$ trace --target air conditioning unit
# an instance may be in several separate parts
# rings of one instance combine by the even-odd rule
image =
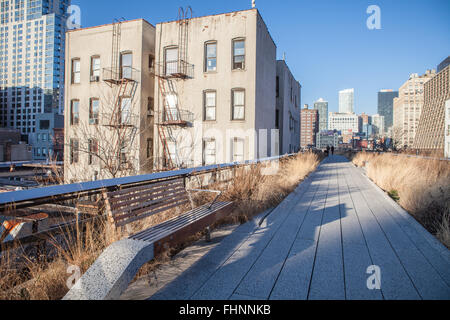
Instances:
[[[150,117],[154,116],[154,111],[152,110],[148,110],[147,115]]]
[[[93,82],[99,82],[100,81],[100,77],[98,76],[91,76],[90,81]]]

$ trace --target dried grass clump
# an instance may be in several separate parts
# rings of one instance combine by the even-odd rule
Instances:
[[[450,162],[417,158],[411,158],[386,154],[380,155],[370,155],[363,153],[359,153],[352,162],[357,165],[361,166],[364,161],[368,161],[367,166],[367,175],[371,179],[386,192],[390,192],[397,191],[399,198],[398,202],[402,207],[416,218],[428,230],[439,238],[443,244],[450,248]]]

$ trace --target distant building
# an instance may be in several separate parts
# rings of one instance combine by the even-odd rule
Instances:
[[[412,74],[409,79],[399,88],[399,97],[394,99],[394,120],[392,133],[392,137],[397,145],[404,147],[412,147],[414,143],[414,139],[416,134],[416,130],[418,126],[424,102],[424,84],[435,76],[436,74],[434,70],[428,70],[422,77],[417,74]]]
[[[335,130],[340,131],[344,134],[351,134],[359,132],[359,119],[356,114],[346,113],[329,113],[329,124],[328,126],[329,130]]]
[[[320,132],[317,136],[316,143],[316,147],[319,149],[324,149],[328,147],[326,146],[333,146],[337,148],[339,144],[339,134],[340,133],[335,130],[327,130],[329,131],[324,131]]]
[[[362,113],[359,117],[359,132],[362,132],[363,126],[366,125],[371,124],[371,118],[370,116],[365,114],[366,113]]]
[[[381,90],[378,94],[378,114],[384,117],[384,125],[385,131],[389,130],[393,125],[393,104],[394,98],[398,98],[398,91],[394,91],[390,89],[388,90]]]
[[[276,121],[276,125],[279,130],[280,144],[280,154],[283,154],[297,152],[300,148],[300,114],[301,92],[301,84],[295,79],[285,61],[283,60],[277,60],[276,97],[276,112],[275,117]]]
[[[319,122],[319,131],[323,131],[328,130],[328,102],[326,101],[322,98],[321,98],[314,103],[314,110],[318,110]]]
[[[444,154],[445,132],[445,111],[446,103],[450,98],[450,65],[448,65],[424,85],[424,104],[416,134],[414,145],[413,148],[428,152],[436,152]]]
[[[375,135],[383,136],[385,133],[385,125],[384,127],[385,121],[384,116],[382,116],[378,114],[371,116],[372,119],[373,131]]]
[[[300,144],[302,148],[310,146],[315,146],[316,142],[316,136],[318,131],[319,125],[319,114],[318,110],[308,108],[308,105],[305,105],[304,109],[301,110],[301,129]]]
[[[36,130],[35,134],[32,139],[28,141],[33,145],[33,159],[38,160],[53,160],[56,156],[53,146],[53,138],[54,130],[63,129],[64,127],[64,116],[58,114],[57,110],[55,110],[51,113],[44,113],[36,115]]]
[[[354,89],[347,89],[339,92],[339,113],[350,113],[348,114],[354,113]]]
[[[38,123],[36,118],[43,113],[51,113],[55,111],[62,115],[64,108],[64,62],[66,23],[68,15],[67,9],[70,5],[70,0],[41,0],[37,1],[27,0],[5,1],[1,0],[0,41],[0,126],[17,129],[32,142],[35,141],[36,132]],[[49,127],[45,134],[52,134],[53,127]]]
[[[447,58],[440,63],[437,67],[437,71],[438,73],[445,69],[449,64],[450,66],[450,56],[447,57]]]
[[[28,161],[32,160],[32,147],[25,142],[21,140],[21,134],[20,130],[16,129],[0,128],[0,162]]]
[[[443,155],[447,158],[450,158],[450,100],[447,100],[445,106],[445,155]]]
[[[362,132],[365,136],[365,137],[369,138],[373,136],[374,132],[373,134],[373,126],[370,124],[363,124],[362,128]]]

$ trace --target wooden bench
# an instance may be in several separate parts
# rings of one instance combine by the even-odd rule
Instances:
[[[181,243],[188,237],[208,228],[216,221],[230,213],[233,206],[232,202],[221,202],[217,201],[222,193],[218,191],[198,189],[187,190],[184,179],[174,179],[172,180],[137,186],[120,190],[103,192],[104,206],[110,221],[118,228],[126,226],[132,223],[186,204],[192,203],[191,192],[211,192],[217,194],[211,203],[193,209],[160,224],[149,228],[131,236],[127,239],[119,241],[108,247],[76,284],[65,297],[66,300],[91,300],[118,299],[128,286],[142,265],[156,257],[170,247]]]

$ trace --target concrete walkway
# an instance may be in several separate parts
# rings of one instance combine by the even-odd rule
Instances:
[[[364,175],[360,169],[356,168],[343,157],[335,156],[325,160],[317,170],[276,208],[262,223],[257,219],[237,228],[217,246],[179,276],[149,298],[154,299],[193,299],[197,300],[220,299],[240,299],[244,300],[287,299],[291,300],[308,299],[450,299],[450,252],[420,225],[406,212],[387,196]],[[367,273],[369,266],[379,266],[381,281],[381,289],[369,289],[367,284],[377,284],[371,277],[374,271]]]

